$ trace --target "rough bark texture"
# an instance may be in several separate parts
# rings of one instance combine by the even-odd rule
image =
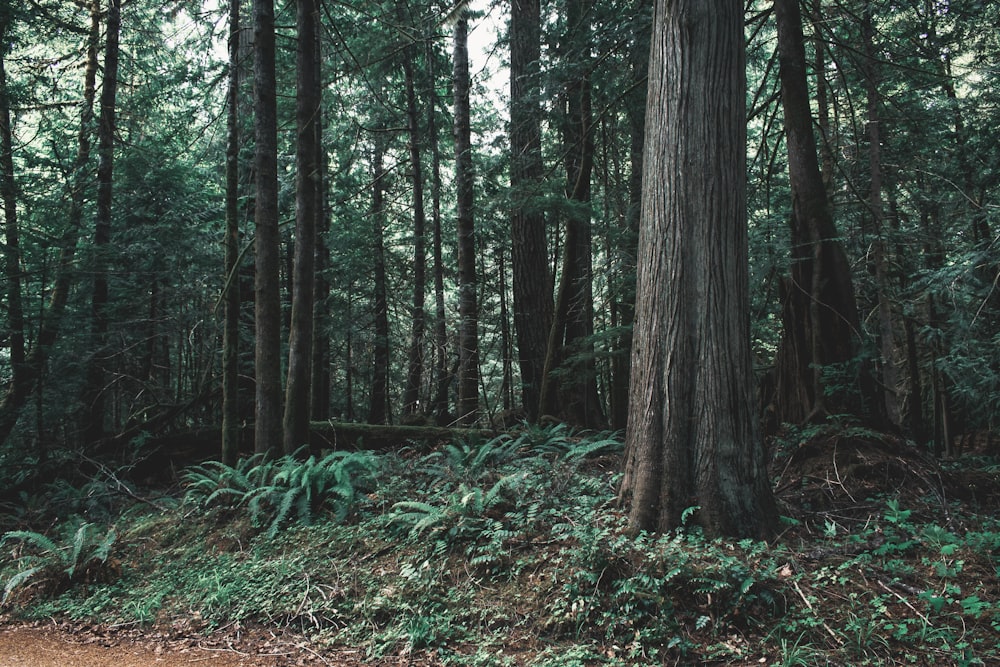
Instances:
[[[454,129],[456,164],[458,254],[459,294],[459,321],[458,423],[465,425],[474,424],[478,418],[479,378],[478,321],[476,255],[474,223],[474,181],[471,140],[470,105],[470,80],[468,50],[468,37],[469,21],[467,13],[463,10],[455,26],[454,50]]]
[[[818,162],[806,77],[804,41],[798,0],[774,0],[777,23],[782,105],[784,112],[792,202],[791,228],[792,262],[784,291],[783,334],[776,360],[777,388],[775,410],[779,422],[801,423],[835,414],[852,414],[863,418],[871,416],[873,388],[868,373],[858,359],[860,325],[849,264],[832,217]],[[833,383],[824,374],[834,369],[842,377]]]
[[[280,243],[278,215],[277,142],[274,9],[273,0],[254,0],[254,38],[255,156],[256,191],[255,208],[255,364],[256,385],[255,451],[267,454],[278,449],[282,442],[282,397],[280,359],[281,312],[279,283]]]
[[[553,307],[544,214],[541,201],[544,178],[541,147],[540,16],[539,0],[513,0],[511,4],[510,38],[511,60],[510,69],[511,83],[510,122],[512,211],[511,222],[514,316],[521,381],[521,398],[529,421],[537,419],[548,334],[552,321]]]
[[[222,463],[234,466],[239,456],[239,333],[240,293],[238,276],[239,256],[239,133],[240,35],[240,0],[229,0],[229,73],[227,97],[226,200],[226,223],[224,243],[225,255],[224,259],[226,280],[223,293],[224,313],[222,375],[223,406],[222,423]]]
[[[630,525],[633,530],[668,530],[679,526],[685,509],[698,505],[695,518],[710,534],[761,537],[772,532],[775,514],[766,472],[753,395],[749,335],[749,299],[745,194],[746,153],[743,6],[739,0],[713,3],[686,0],[656,3],[651,51],[634,343],[623,495],[631,500]]]
[[[288,365],[283,423],[283,448],[287,455],[308,442],[311,405],[312,361],[316,231],[321,210],[320,206],[321,164],[320,150],[321,142],[320,112],[321,96],[320,61],[318,33],[319,23],[319,6],[317,0],[297,0],[297,88],[296,117],[297,138],[296,161],[296,216],[291,321],[289,335]]]

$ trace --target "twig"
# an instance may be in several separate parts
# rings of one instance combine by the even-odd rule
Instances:
[[[799,586],[798,581],[793,581],[793,586],[811,612],[815,613],[815,610]],[[821,620],[821,623],[823,627],[828,633],[838,644],[842,645],[843,641],[829,626],[825,621]]]
[[[119,491],[138,501],[149,505],[162,512],[166,512],[167,508],[147,498],[142,497],[135,493],[126,483],[119,479],[115,473],[102,463],[91,458],[84,454],[80,454],[81,458],[97,467],[99,471],[109,478],[113,482]]]
[[[905,598],[885,584],[885,582],[880,579],[876,580],[882,588],[893,595],[902,602],[916,614],[927,626],[931,626],[931,623],[927,617],[919,611]]]

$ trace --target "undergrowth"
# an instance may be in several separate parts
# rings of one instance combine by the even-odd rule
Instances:
[[[7,533],[0,573],[11,594],[6,607],[26,618],[56,616],[118,624],[146,625],[184,617],[212,629],[248,622],[289,627],[312,636],[317,653],[345,646],[362,648],[371,664],[419,655],[432,662],[459,665],[731,664],[812,665],[866,665],[995,664],[1000,658],[1000,527],[995,519],[938,499],[912,508],[896,498],[869,498],[857,505],[871,508],[863,520],[827,513],[786,513],[786,532],[773,543],[707,539],[694,525],[664,535],[629,534],[616,502],[622,443],[612,435],[579,436],[562,427],[549,426],[484,440],[449,443],[429,453],[407,449],[388,454],[338,453],[322,457],[245,460],[233,467],[209,463],[184,472],[184,502],[156,512],[140,505],[116,518],[116,528],[69,521],[52,535]],[[60,582],[49,587],[29,584],[35,576]],[[93,577],[104,563],[115,563],[100,577]]]

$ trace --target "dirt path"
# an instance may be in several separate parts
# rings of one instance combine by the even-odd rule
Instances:
[[[225,646],[213,646],[195,639],[176,639],[160,642],[119,636],[109,637],[85,631],[71,631],[52,626],[16,626],[0,626],[0,667],[240,667],[286,667],[309,664],[307,651],[297,650],[291,644],[260,647],[255,655]]]

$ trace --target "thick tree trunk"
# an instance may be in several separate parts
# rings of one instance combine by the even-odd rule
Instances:
[[[510,21],[511,79],[510,123],[512,212],[511,217],[514,323],[518,346],[518,359],[521,377],[521,399],[529,421],[537,420],[548,335],[552,323],[553,309],[544,213],[542,207],[544,175],[541,147],[540,0],[512,0]]]
[[[779,60],[792,201],[791,227],[792,261],[789,278],[784,291],[783,334],[776,360],[777,372],[776,414],[780,422],[800,423],[820,419],[832,414],[851,414],[867,420],[874,417],[874,390],[869,373],[858,358],[860,325],[849,264],[832,217],[818,162],[806,77],[804,41],[798,0],[774,0],[777,22]],[[847,374],[851,381],[828,382],[824,374],[833,369]]]
[[[469,20],[467,12],[463,10],[455,26],[454,49],[454,129],[456,164],[457,212],[459,295],[459,319],[458,423],[464,425],[474,424],[478,420],[479,382],[478,314],[477,289],[476,252],[474,221],[474,181],[471,140],[470,101],[470,80],[468,50],[468,38]]]
[[[414,252],[413,267],[413,291],[411,309],[411,332],[406,383],[403,400],[405,414],[412,414],[420,411],[419,401],[424,369],[424,342],[426,326],[425,309],[426,256],[425,243],[426,217],[424,207],[424,183],[421,156],[421,138],[418,120],[414,78],[414,51],[411,45],[404,58],[404,73],[406,94],[411,178],[413,187]]]
[[[280,281],[280,239],[278,217],[277,134],[274,9],[273,0],[254,0],[254,37],[255,153],[256,198],[255,205],[255,365],[256,387],[255,449],[259,453],[274,453],[282,444],[281,332]]]
[[[291,317],[283,427],[283,446],[285,455],[308,443],[311,405],[312,361],[316,236],[318,218],[322,213],[320,205],[321,165],[321,128],[320,124],[321,92],[319,41],[319,5],[317,0],[297,0],[297,99],[296,106],[297,152],[295,249]]]
[[[107,15],[104,70],[103,74],[98,131],[97,212],[95,220],[94,245],[93,290],[91,304],[91,339],[94,346],[88,368],[87,388],[84,393],[84,406],[87,413],[83,434],[85,442],[98,442],[105,436],[106,395],[104,390],[105,364],[108,360],[108,335],[109,323],[107,311],[109,296],[108,273],[108,254],[111,238],[113,187],[114,148],[116,125],[116,103],[118,80],[119,44],[121,0],[110,0]]]
[[[69,184],[69,208],[66,225],[58,244],[58,257],[47,308],[43,314],[35,344],[26,354],[19,381],[11,383],[0,407],[0,443],[5,442],[15,427],[21,411],[40,383],[52,347],[59,336],[62,320],[70,293],[75,283],[75,257],[82,226],[91,142],[101,29],[99,0],[92,0],[89,6],[90,15],[80,128],[78,135],[78,145]]]
[[[379,133],[374,139],[375,145],[372,157],[373,186],[372,197],[372,218],[374,226],[374,268],[375,280],[373,300],[375,323],[375,338],[373,348],[373,371],[368,418],[368,422],[374,424],[387,424],[390,419],[388,405],[388,382],[390,355],[389,340],[388,302],[383,238],[385,223],[384,196],[385,184],[383,136]]]
[[[226,193],[225,197],[226,223],[224,243],[225,252],[224,319],[222,375],[223,408],[222,421],[222,462],[228,465],[234,465],[239,457],[239,336],[240,294],[238,273],[239,261],[239,140],[240,32],[240,0],[229,0],[229,74],[227,99]]]
[[[632,530],[670,530],[680,525],[688,508],[699,507],[693,518],[711,535],[764,537],[771,534],[776,516],[765,467],[753,396],[749,328],[748,252],[745,183],[746,145],[743,3],[736,0],[708,4],[697,0],[656,3],[651,51],[635,327],[623,497],[631,501],[629,519]]]

